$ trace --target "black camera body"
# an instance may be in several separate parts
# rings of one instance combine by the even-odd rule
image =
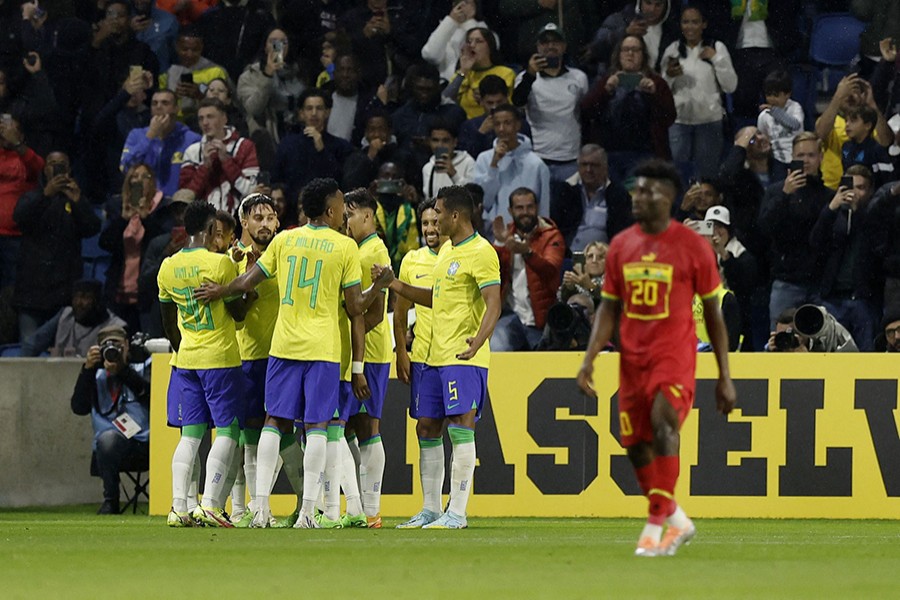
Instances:
[[[586,308],[580,304],[559,302],[550,307],[547,314],[547,328],[549,332],[549,337],[546,341],[544,349],[549,350],[561,350],[582,349],[586,348],[591,329],[591,321]]]
[[[112,339],[106,339],[101,343],[100,348],[101,357],[102,357],[104,361],[111,363],[115,363],[120,362],[125,347],[118,340]]]
[[[800,339],[797,333],[791,328],[787,328],[786,330],[776,333],[774,337],[774,341],[775,351],[782,352],[788,352],[800,347]]]

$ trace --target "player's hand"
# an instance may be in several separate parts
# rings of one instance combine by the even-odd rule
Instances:
[[[234,240],[231,246],[231,256],[233,261],[237,263],[242,261],[244,257],[244,250],[240,246],[238,240]]]
[[[465,340],[468,345],[466,350],[456,355],[456,358],[460,360],[469,360],[473,358],[482,345],[482,343],[476,343],[477,341],[475,337],[470,337]]]
[[[398,347],[396,354],[396,366],[397,378],[404,383],[408,385],[410,383],[411,375],[411,362],[407,351]]]
[[[725,378],[719,377],[716,387],[716,396],[717,410],[721,413],[725,415],[729,414],[735,407],[737,400],[736,392],[731,378]]]
[[[95,369],[102,363],[102,358],[99,345],[94,345],[89,348],[84,365],[84,369]]]
[[[205,281],[200,287],[194,288],[193,293],[195,299],[207,304],[224,297],[225,287],[210,281]]]
[[[383,289],[389,286],[395,279],[394,273],[390,265],[383,265],[373,264],[370,272],[373,283],[378,287]]]
[[[366,379],[363,373],[351,374],[351,384],[355,397],[359,400],[363,400],[370,397],[371,393]]]
[[[593,362],[585,360],[582,365],[577,375],[576,381],[581,391],[586,395],[593,398],[598,397],[593,386]]]

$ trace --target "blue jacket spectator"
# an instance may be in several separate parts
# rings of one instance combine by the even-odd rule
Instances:
[[[174,15],[157,7],[156,0],[132,0],[135,13],[131,23],[132,27],[136,32],[136,38],[149,46],[159,60],[160,72],[166,72],[172,63],[173,46],[179,30],[179,24]]]

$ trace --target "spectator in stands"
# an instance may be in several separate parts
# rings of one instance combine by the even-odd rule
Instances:
[[[150,359],[132,362],[129,358],[129,342],[125,330],[120,327],[111,327],[103,329],[98,337],[98,345],[92,346],[76,383],[71,400],[71,410],[78,415],[90,414],[94,433],[93,448],[104,491],[104,500],[97,514],[119,514],[120,487],[119,470],[122,465],[132,461],[149,462],[149,449]],[[127,414],[127,424],[122,423]]]
[[[11,115],[3,115],[0,119],[0,254],[3,258],[0,262],[0,292],[14,284],[16,267],[15,258],[18,254],[21,241],[21,232],[14,219],[14,209],[20,197],[37,185],[40,173],[44,166],[44,160],[27,146],[18,119]]]
[[[553,23],[548,23],[539,33],[537,39],[537,53],[532,55],[528,61],[527,69],[518,75],[512,99],[514,105],[525,107],[527,118],[531,128],[534,152],[547,164],[553,181],[564,181],[578,171],[576,162],[580,147],[581,133],[579,114],[580,103],[588,88],[587,76],[579,69],[567,67],[563,62],[567,46],[561,30]]]
[[[896,308],[886,313],[881,323],[883,340],[880,341],[885,345],[883,351],[891,353],[896,352],[900,352],[900,313]],[[876,340],[877,347],[879,340]]]
[[[822,174],[825,185],[833,190],[837,189],[842,172],[842,146],[849,138],[846,131],[846,117],[851,109],[861,106],[868,106],[876,110],[877,118],[874,137],[882,146],[888,146],[894,141],[894,136],[883,115],[875,103],[870,85],[856,74],[851,73],[841,80],[829,104],[816,121],[815,132],[825,145],[825,152],[822,167]]]
[[[333,80],[329,87],[332,92],[332,107],[328,122],[328,132],[336,137],[346,140],[355,146],[360,143],[368,114],[375,106],[380,105],[373,92],[363,89],[360,84],[360,67],[358,58],[351,54],[336,55]]]
[[[101,282],[94,280],[80,280],[73,283],[69,304],[61,309],[30,336],[22,342],[22,357],[35,357],[47,352],[52,356],[66,357],[71,356],[86,357],[91,346],[96,345],[99,332],[108,326],[125,327],[125,322],[106,308],[103,301]]]
[[[535,349],[542,336],[548,310],[555,301],[561,275],[565,246],[562,235],[553,223],[539,217],[537,196],[530,188],[521,187],[512,191],[508,198],[508,209],[513,221],[507,227],[499,215],[493,222],[494,244],[498,254],[501,272],[501,292],[504,299],[504,307],[490,341],[491,350],[504,352]]]
[[[763,92],[765,99],[757,120],[757,129],[767,136],[772,146],[773,165],[777,179],[786,176],[792,153],[793,138],[804,130],[804,114],[802,106],[791,98],[792,88],[792,79],[790,74],[783,70],[777,70],[767,75],[763,83]]]
[[[488,75],[481,80],[478,86],[479,94],[479,103],[484,110],[482,115],[466,120],[460,125],[459,144],[460,149],[467,151],[474,159],[481,153],[491,149],[496,137],[493,126],[493,111],[499,106],[507,103],[510,91],[506,83],[501,77],[494,75]],[[530,129],[526,120],[522,124],[522,133],[531,138]]]
[[[569,41],[573,49],[580,49],[593,33],[593,29],[599,24],[599,20],[591,24],[587,16],[594,11],[589,5],[594,3],[572,1],[546,0],[536,3],[525,0],[509,0],[500,3],[502,13],[511,23],[511,38],[515,40],[515,47],[510,47],[506,53],[518,63],[524,65],[528,63],[533,53],[533,42],[545,27],[552,24],[562,36]]]
[[[482,187],[476,183],[472,182],[464,185],[466,189],[473,196],[473,206],[474,210],[472,218],[473,227],[482,237],[489,238],[492,234],[492,223],[486,223],[483,217],[484,191]]]
[[[851,13],[860,20],[868,23],[866,28],[860,37],[860,46],[859,53],[861,60],[862,74],[866,75],[870,74],[879,58],[879,45],[882,40],[887,39],[900,40],[900,5],[890,0],[853,0],[850,4]]]
[[[134,15],[131,20],[130,25],[138,40],[145,43],[155,54],[159,63],[160,71],[164,72],[172,65],[172,49],[175,43],[179,29],[178,21],[171,13],[156,7],[156,0],[132,0]]]
[[[200,101],[198,117],[203,138],[186,149],[179,179],[179,188],[192,190],[197,198],[213,204],[217,209],[231,211],[238,205],[242,197],[252,192],[259,172],[255,147],[252,141],[241,137],[233,127],[228,126],[225,106],[218,99],[211,98]]]
[[[678,37],[677,11],[671,11],[670,0],[635,0],[635,2],[627,4],[619,11],[609,16],[596,33],[588,48],[586,56],[588,62],[597,64],[596,74],[602,77],[615,72],[612,65],[615,50],[627,36],[634,36],[643,40],[646,47],[645,59],[648,69],[660,71],[660,59],[665,48]]]
[[[150,240],[171,228],[172,220],[168,210],[163,210],[168,204],[163,191],[157,189],[152,168],[145,163],[137,163],[130,167],[125,175],[121,196],[113,196],[106,205],[107,219],[106,225],[99,238],[100,247],[111,254],[110,263],[106,273],[104,294],[107,307],[126,321],[129,330],[133,332],[140,331],[139,289],[138,284],[141,262]]]
[[[550,191],[550,176],[549,169],[533,151],[529,140],[520,133],[521,125],[521,117],[517,109],[508,103],[496,108],[492,117],[496,138],[493,148],[479,154],[476,160],[474,182],[479,184],[484,190],[484,217],[486,222],[492,222],[502,211],[500,198],[509,198],[514,189],[525,187],[535,192],[539,212],[542,217],[549,217]]]
[[[877,278],[876,259],[870,252],[869,202],[873,193],[873,173],[863,165],[854,165],[847,168],[844,176],[852,178],[852,188],[841,185],[831,200],[822,210],[810,234],[810,246],[824,256],[824,268],[819,289],[823,304],[834,317],[849,330],[861,351],[872,351],[881,312],[880,299],[883,281]]]
[[[219,0],[157,0],[158,7],[172,14],[177,18],[180,25],[190,25],[198,20],[203,13],[217,4]]]
[[[413,156],[413,163],[416,169],[420,169],[429,159],[431,152],[428,140],[428,128],[431,120],[439,119],[458,127],[466,120],[465,112],[457,105],[449,100],[442,102],[440,78],[436,66],[423,62],[412,66],[407,72],[406,79],[409,99],[399,108],[392,113],[393,129],[401,148]]]
[[[14,303],[18,311],[20,340],[26,339],[39,327],[71,301],[73,283],[82,277],[83,265],[81,254],[81,240],[99,234],[101,224],[92,207],[89,199],[83,196],[78,183],[72,178],[69,156],[62,152],[51,152],[48,156],[37,187],[21,196],[12,215],[22,234],[22,245],[18,256]]]
[[[663,79],[653,72],[648,61],[647,47],[642,37],[627,35],[614,49],[608,74],[597,81],[581,102],[582,119],[587,125],[588,141],[602,144],[608,152],[610,180],[621,183],[639,161],[648,157],[670,158],[668,130],[675,120],[676,112],[671,90]]]
[[[686,6],[681,13],[681,37],[666,48],[661,59],[664,78],[672,91],[676,109],[676,120],[669,130],[669,141],[675,163],[701,177],[713,177],[717,173],[723,151],[723,119],[726,113],[722,103],[722,93],[732,93],[737,85],[737,77],[726,46],[708,35],[706,18],[696,6]]]
[[[344,161],[353,151],[349,143],[328,133],[326,128],[332,104],[330,96],[321,90],[314,88],[305,90],[299,100],[298,120],[304,125],[299,133],[288,134],[279,144],[272,173],[273,180],[283,182],[287,185],[287,195],[291,198],[298,198],[300,191],[304,185],[316,177],[329,177],[341,181]]]
[[[230,74],[235,75],[243,72],[246,66],[251,63],[266,39],[266,35],[274,28],[275,22],[268,2],[261,0],[223,0],[202,14],[197,22],[197,26],[203,38],[206,58],[221,66]]]
[[[406,253],[419,247],[415,208],[418,203],[418,197],[415,187],[404,180],[401,165],[388,162],[381,165],[376,178],[369,187],[369,192],[376,198],[378,205],[375,216],[377,227],[384,235],[384,241],[389,253],[394,270],[399,273],[400,264]]]
[[[574,252],[587,252],[587,247],[594,242],[608,242],[618,233],[633,223],[631,211],[631,199],[624,187],[609,180],[606,150],[596,144],[587,144],[581,148],[578,159],[578,173],[559,186],[551,197],[550,216],[563,234],[568,248]]]
[[[564,272],[561,284],[557,296],[559,301],[565,302],[572,296],[578,294],[584,294],[593,300],[595,306],[599,306],[601,299],[601,294],[605,273],[605,261],[609,248],[608,244],[597,240],[586,245],[583,252],[584,262],[574,262],[572,270]]]
[[[175,46],[178,60],[177,64],[171,65],[167,71],[160,75],[159,82],[160,88],[173,90],[178,98],[179,120],[190,124],[194,123],[200,100],[204,97],[207,86],[214,79],[227,79],[229,75],[222,67],[203,56],[204,41],[197,29],[190,27],[181,29]]]
[[[248,65],[238,80],[237,93],[240,102],[247,114],[250,135],[256,145],[261,164],[267,171],[274,156],[276,147],[288,132],[294,120],[299,98],[306,87],[295,59],[295,52],[284,30],[276,28],[268,33],[265,44],[257,60]]]
[[[868,106],[858,106],[848,111],[846,117],[845,130],[849,139],[842,146],[842,165],[844,173],[853,165],[863,165],[867,167],[872,176],[871,184],[876,188],[895,178],[894,167],[892,159],[888,154],[888,150],[873,138],[874,129],[877,125],[878,117],[876,110]]]
[[[897,64],[897,45],[895,39],[887,38],[880,41],[879,45],[881,59],[876,65],[870,81],[873,97],[884,115],[894,115],[900,112],[900,71]]]
[[[449,85],[445,89],[442,95],[457,102],[466,113],[468,119],[484,114],[484,108],[478,103],[478,87],[481,80],[488,75],[496,75],[504,80],[508,88],[512,89],[515,78],[515,72],[504,65],[498,49],[496,39],[490,29],[477,27],[467,31],[465,44],[461,51],[459,67]]]
[[[156,186],[166,195],[174,194],[178,189],[179,175],[185,152],[189,146],[200,140],[200,135],[192,131],[176,120],[177,108],[176,94],[170,90],[159,90],[153,94],[151,101],[151,118],[148,127],[132,129],[129,133],[122,151],[120,167],[123,172],[140,163],[149,165],[157,177]]]
[[[362,88],[369,93],[386,81],[390,73],[403,73],[420,53],[421,46],[415,47],[410,28],[421,27],[422,23],[408,22],[408,13],[416,7],[415,1],[404,3],[399,0],[366,0],[362,5],[351,8],[339,17],[339,26],[350,38],[353,52],[360,60]]]
[[[279,25],[288,35],[290,42],[296,51],[297,61],[305,72],[312,73],[314,69],[320,68],[320,60],[323,40],[329,35],[337,33],[339,17],[356,3],[352,0],[282,0],[279,4]]]
[[[488,28],[487,24],[479,19],[478,10],[478,4],[476,0],[458,0],[453,3],[449,14],[442,19],[437,27],[431,34],[421,51],[421,57],[438,68],[441,78],[449,82],[453,78],[467,32],[474,27]]]
[[[772,279],[769,309],[771,322],[774,326],[775,318],[786,309],[809,303],[819,303],[818,285],[822,272],[821,258],[809,242],[809,235],[821,212],[832,198],[832,192],[824,186],[819,170],[822,162],[822,146],[818,137],[812,132],[803,132],[794,139],[792,161],[803,161],[803,169],[790,171],[786,180],[769,185],[760,211],[758,225],[762,232],[769,237]]]
[[[722,203],[722,199],[718,184],[714,179],[707,178],[694,179],[683,197],[681,205],[676,214],[680,220],[690,220],[697,221],[704,220],[707,212],[711,207]]]
[[[360,146],[347,159],[344,165],[343,172],[342,188],[349,191],[360,187],[367,187],[377,176],[378,171],[382,164],[389,162],[408,168],[410,162],[406,153],[399,148],[396,138],[392,131],[392,125],[389,115],[383,111],[377,111],[370,114],[365,122],[365,133]],[[412,173],[404,172],[404,179],[412,181],[418,179],[411,177]]]
[[[220,78],[216,78],[209,82],[207,86],[204,98],[213,98],[218,100],[225,106],[227,119],[228,123],[237,130],[242,137],[249,137],[249,129],[242,109],[236,104],[235,91],[229,80]]]
[[[431,122],[430,131],[430,143],[433,154],[430,160],[422,169],[422,188],[425,199],[429,200],[434,199],[441,188],[452,185],[465,185],[474,179],[475,161],[470,154],[462,150],[457,150],[457,133],[451,124],[437,120]]]
[[[52,83],[43,67],[43,61],[36,52],[29,52],[26,58],[21,61],[25,74],[17,78],[10,78],[6,72],[0,70],[0,114],[12,114],[17,116],[24,134],[29,139],[29,144],[39,155],[44,156],[52,149],[56,148],[55,144],[70,144],[71,135],[63,133],[64,127],[59,117],[60,109],[55,97]]]

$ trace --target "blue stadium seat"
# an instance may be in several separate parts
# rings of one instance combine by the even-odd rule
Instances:
[[[0,345],[0,358],[4,358],[21,357],[21,345],[17,343],[12,344]]]
[[[848,67],[859,53],[860,36],[867,25],[848,13],[833,13],[820,15],[814,20],[810,43],[810,58],[815,62],[823,65],[837,67]]]

